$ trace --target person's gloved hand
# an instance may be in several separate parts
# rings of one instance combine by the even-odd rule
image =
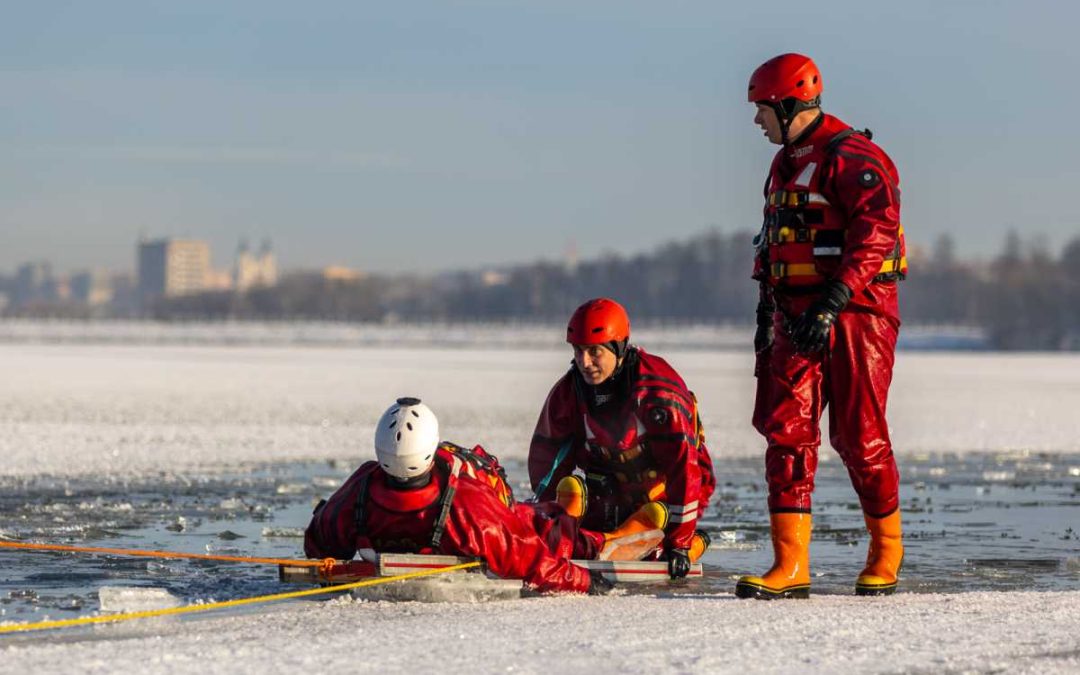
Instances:
[[[679,579],[684,578],[689,574],[691,567],[691,563],[689,557],[689,553],[687,549],[669,549],[667,553],[668,571],[671,579]]]
[[[840,281],[830,281],[819,299],[814,302],[808,309],[791,323],[790,334],[792,344],[799,353],[807,354],[818,351],[827,346],[831,329],[838,315],[852,297],[852,291]]]
[[[615,587],[614,583],[606,578],[599,570],[590,570],[590,585],[588,591],[588,595],[593,596],[601,596],[610,594]]]
[[[758,304],[756,312],[756,330],[754,336],[754,349],[756,354],[760,355],[772,346],[774,339],[774,324],[773,317],[775,310],[775,305],[762,300]]]

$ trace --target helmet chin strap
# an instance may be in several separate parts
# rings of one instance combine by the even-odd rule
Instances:
[[[809,101],[803,101],[792,98],[784,99],[777,102],[765,101],[773,110],[780,125],[782,145],[789,146],[792,140],[789,136],[790,127],[795,118],[803,111],[812,109],[820,108],[820,95]]]
[[[782,115],[782,106],[776,103],[773,107],[780,125],[782,141],[782,146],[788,146],[790,143],[789,132],[790,126],[795,116],[788,117]]]

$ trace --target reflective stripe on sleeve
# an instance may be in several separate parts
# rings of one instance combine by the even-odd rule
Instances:
[[[697,518],[697,510],[696,510],[683,514],[676,514],[672,513],[669,518],[669,524],[681,524],[695,521]]]
[[[669,523],[679,524],[696,520],[699,503],[697,499],[686,504],[668,504],[669,518]]]
[[[699,502],[697,499],[686,504],[668,504],[668,509],[671,514],[682,513],[695,510],[698,508]]]

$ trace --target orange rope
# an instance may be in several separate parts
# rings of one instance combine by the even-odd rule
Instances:
[[[479,567],[482,563],[475,561],[446,567],[421,570],[388,577],[376,577],[339,585],[211,603],[176,607],[130,613],[79,617],[72,619],[0,625],[0,634],[32,631],[90,624],[107,623],[154,617],[206,611],[252,604],[318,595],[441,574]]]
[[[327,568],[334,563],[334,559],[316,560],[308,560],[234,556],[128,549],[120,549],[96,547],[81,547],[51,544],[42,544],[0,541],[0,548],[46,551],[58,551],[82,553],[97,553],[169,559],[194,559],[279,565],[283,564],[299,566]]]

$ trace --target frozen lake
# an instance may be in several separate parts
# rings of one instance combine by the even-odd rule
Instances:
[[[814,586],[819,598],[796,607],[733,602],[731,577],[763,568],[769,558],[760,466],[762,442],[748,426],[753,382],[748,352],[706,350],[660,334],[654,340],[699,396],[721,485],[706,523],[717,545],[706,558],[710,578],[698,587],[603,599],[561,598],[491,604],[485,611],[503,632],[481,668],[536,672],[536,649],[572,655],[567,671],[770,670],[736,640],[757,641],[777,622],[792,622],[791,644],[818,647],[816,634],[841,631],[866,644],[865,658],[850,654],[850,643],[822,646],[799,670],[1005,669],[1062,672],[1080,667],[1080,517],[1080,356],[904,352],[899,355],[889,418],[901,466],[909,550],[901,597],[860,602],[845,595],[866,551],[855,501],[835,454],[825,447],[815,507]],[[0,348],[0,537],[92,545],[294,556],[313,499],[326,494],[370,452],[372,424],[387,404],[401,394],[419,395],[437,411],[447,440],[483,444],[507,461],[518,480],[536,414],[549,387],[568,365],[569,353],[556,346],[514,347],[515,338],[482,336],[447,346],[253,346],[9,343]],[[302,623],[322,632],[348,618],[358,635],[395,640],[387,625],[438,630],[440,616],[486,625],[486,619],[466,607],[338,601],[290,603],[264,611],[135,628],[116,626],[0,639],[0,670],[78,670],[81,663],[98,663],[101,670],[121,669],[149,648],[156,671],[200,671],[193,644],[220,659],[210,670],[326,666],[338,663],[329,650],[296,657],[306,643],[294,627]],[[0,553],[0,621],[69,617],[96,612],[100,586],[163,587],[185,601],[241,597],[280,590],[272,570],[211,563],[151,562],[52,554]],[[623,633],[626,612],[660,622],[691,615],[708,643],[679,628],[692,645],[684,655]],[[947,656],[924,648],[928,636],[954,631],[955,611],[1005,627],[957,637]],[[539,625],[578,622],[572,635],[551,634],[539,645],[526,617],[539,613]],[[886,645],[871,630],[878,613],[907,616],[918,625],[890,626]],[[266,656],[238,663],[236,639],[265,641]],[[379,653],[370,670],[407,666],[390,653]],[[252,638],[264,615],[270,634]],[[627,652],[598,662],[615,644]]]
[[[300,556],[302,531],[314,502],[332,492],[354,468],[341,462],[280,462],[237,473],[225,471],[187,478],[130,478],[118,481],[78,478],[0,479],[0,534],[6,538],[105,547],[289,558]],[[903,590],[921,593],[950,593],[993,590],[1080,591],[1080,457],[1072,455],[996,454],[908,458],[902,492],[907,541]],[[280,591],[274,567],[209,561],[150,561],[142,559],[0,550],[0,606],[6,619],[31,621],[44,611],[63,611],[65,616],[92,614],[99,609],[97,590],[103,586],[146,586],[161,588],[188,602],[214,598],[219,600]],[[703,582],[661,590],[678,593],[730,593],[739,574],[768,568],[771,556],[759,461],[747,459],[725,461],[716,501],[701,525],[712,535],[713,547],[703,559],[707,577]],[[861,516],[842,466],[834,459],[822,465],[815,500],[814,591],[819,594],[848,594],[864,560],[866,541]],[[528,495],[523,464],[514,461],[508,468],[521,494]]]

